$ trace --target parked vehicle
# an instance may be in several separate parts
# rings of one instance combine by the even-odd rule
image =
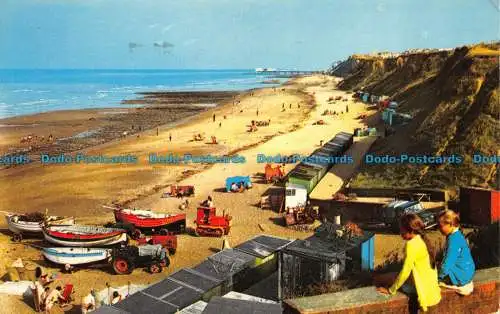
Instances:
[[[204,236],[211,236],[220,237],[229,234],[230,228],[230,224],[232,217],[225,213],[221,216],[216,216],[216,208],[202,207],[197,208],[197,217],[195,221],[196,226],[197,226],[195,231],[197,235]]]
[[[127,246],[113,249],[112,254],[112,265],[116,274],[130,274],[136,267],[146,267],[150,273],[158,273],[162,272],[163,268],[170,266],[170,260],[167,253],[167,250],[158,244],[159,245]]]
[[[228,192],[232,192],[231,186],[232,188],[233,183],[236,184],[239,189],[238,191],[244,191],[244,190],[252,188],[252,184],[249,176],[232,176],[234,177],[229,177],[227,178],[225,183],[226,191]]]
[[[411,213],[417,214],[421,218],[425,225],[427,229],[432,227],[436,225],[436,218],[434,213],[426,211],[423,207],[421,202],[417,201],[396,200],[389,203],[383,207],[382,215],[382,219],[386,226],[390,227],[391,230],[395,232],[399,232],[399,223],[400,217],[406,214]]]

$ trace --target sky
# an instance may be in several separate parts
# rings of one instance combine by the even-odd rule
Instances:
[[[0,0],[0,68],[160,69],[247,69],[259,67],[312,70],[326,68],[335,61],[347,58],[350,54],[383,51],[401,51],[411,48],[449,48],[484,41],[498,40],[500,31],[499,20],[500,9],[499,0]]]

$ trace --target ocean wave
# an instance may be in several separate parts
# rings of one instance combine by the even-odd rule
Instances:
[[[40,100],[24,102],[23,102],[16,104],[22,106],[31,105],[47,104],[54,100],[46,99],[40,99]]]

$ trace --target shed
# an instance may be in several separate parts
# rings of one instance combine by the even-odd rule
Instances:
[[[282,264],[281,268],[282,276],[281,284],[282,298],[288,298],[293,297],[300,293],[302,289],[312,284],[324,283],[336,280],[343,272],[348,271],[373,270],[374,264],[374,233],[365,232],[360,236],[353,236],[349,237],[345,236],[339,237],[336,232],[342,227],[327,222],[318,228],[314,235],[304,240],[296,240],[282,250],[282,256],[280,261]]]
[[[462,220],[476,225],[487,225],[499,221],[500,209],[500,191],[473,187],[460,187],[459,202],[459,207],[460,215]]]

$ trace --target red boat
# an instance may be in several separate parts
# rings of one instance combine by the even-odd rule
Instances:
[[[148,232],[165,234],[172,233],[182,233],[185,231],[186,223],[186,214],[183,213],[177,214],[155,213],[147,210],[127,209],[115,208],[114,211],[115,220],[120,223],[131,224],[138,230]],[[139,234],[133,234],[136,236],[140,236],[140,232]]]
[[[74,225],[66,226],[60,226],[52,225],[54,226],[49,226],[42,229],[45,239],[51,243],[68,247],[88,247],[113,245],[127,241],[127,237],[126,230],[122,229],[91,226]]]

